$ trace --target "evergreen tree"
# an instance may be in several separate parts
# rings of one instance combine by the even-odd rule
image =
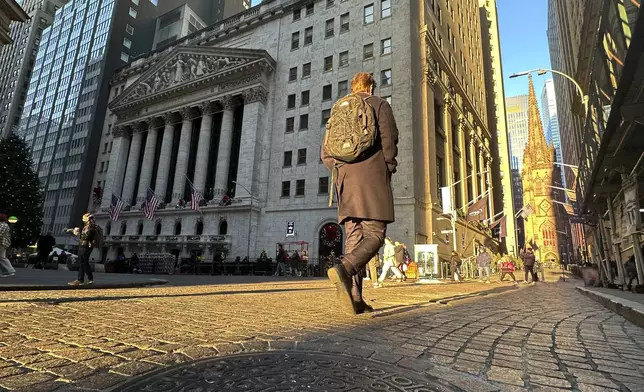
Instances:
[[[43,199],[39,179],[33,168],[33,164],[27,144],[19,137],[15,135],[8,138],[0,139],[0,212],[8,215],[17,217],[18,221],[12,228],[12,247],[21,248],[35,243],[39,236],[42,224],[42,205]]]

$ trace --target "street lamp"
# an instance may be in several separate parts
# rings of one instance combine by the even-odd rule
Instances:
[[[245,190],[249,195],[250,199],[249,217],[248,230],[247,252],[248,261],[249,260],[250,262],[250,246],[252,227],[251,222],[252,224],[252,214],[253,200],[253,196],[249,190],[243,185],[239,183],[236,181],[232,181],[233,183],[234,184],[239,186]]]
[[[18,218],[15,216],[10,216],[8,219],[8,223],[13,224],[14,224],[18,222]]]
[[[584,117],[588,111],[588,103],[589,99],[588,95],[584,94],[583,90],[579,84],[575,79],[568,75],[559,71],[554,70],[550,69],[540,68],[521,72],[515,73],[509,76],[509,78],[515,78],[529,75],[535,72],[540,76],[545,74],[548,72],[554,73],[562,76],[566,78],[572,82],[576,87],[584,105]]]

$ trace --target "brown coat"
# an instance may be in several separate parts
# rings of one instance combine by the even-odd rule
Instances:
[[[379,136],[373,149],[367,152],[367,158],[350,164],[344,164],[339,167],[335,182],[338,205],[338,220],[342,224],[349,218],[356,218],[383,221],[388,223],[395,222],[394,205],[391,184],[391,175],[396,172],[397,156],[398,131],[391,107],[383,98],[365,95],[367,103],[373,107],[375,112]],[[328,155],[322,146],[321,155],[324,165],[331,171],[335,163],[334,159]]]

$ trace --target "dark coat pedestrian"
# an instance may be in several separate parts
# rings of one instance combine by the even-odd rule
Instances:
[[[364,268],[380,249],[384,242],[387,224],[394,222],[395,218],[391,178],[397,167],[397,155],[398,131],[391,106],[386,100],[372,95],[377,83],[369,73],[357,73],[351,81],[351,92],[360,96],[374,110],[376,138],[372,146],[362,153],[358,159],[350,163],[339,162],[327,153],[323,145],[321,151],[321,158],[324,164],[333,174],[335,191],[338,207],[338,221],[346,227],[345,253],[341,263],[328,271],[329,277],[335,285],[342,307],[353,314],[372,311],[362,298],[362,281]]]
[[[44,270],[45,264],[48,262],[49,256],[56,244],[56,241],[49,231],[46,235],[40,237],[37,242],[37,250],[39,262]]]
[[[530,275],[532,276],[532,282],[536,282],[537,279],[536,274],[533,270],[536,262],[536,257],[532,249],[530,247],[524,252],[522,251],[520,255],[523,261],[524,265],[524,269],[525,275],[524,282],[527,283]]]

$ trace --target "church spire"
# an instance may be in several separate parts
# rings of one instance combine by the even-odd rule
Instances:
[[[528,103],[529,127],[528,142],[524,154],[524,164],[533,167],[537,165],[543,165],[552,166],[553,160],[552,152],[546,141],[536,96],[533,83],[532,76],[529,74],[529,92]]]

